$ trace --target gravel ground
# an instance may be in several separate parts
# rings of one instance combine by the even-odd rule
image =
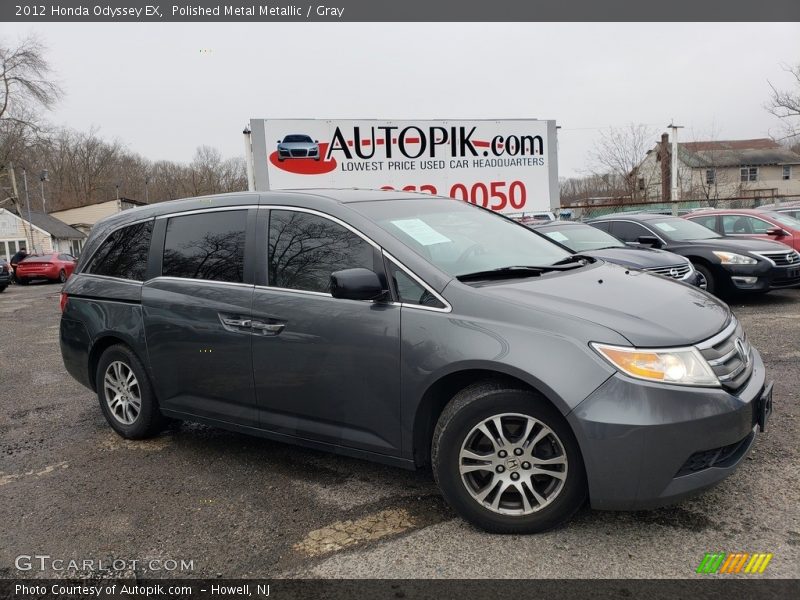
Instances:
[[[758,436],[753,452],[736,473],[712,490],[674,506],[649,512],[611,513],[584,509],[570,524],[558,530],[537,536],[491,536],[460,521],[443,503],[428,472],[415,473],[303,449],[192,424],[183,425],[153,440],[131,443],[116,436],[105,423],[93,394],[65,374],[58,346],[58,285],[12,286],[0,296],[0,533],[0,577],[16,577],[15,556],[45,554],[54,558],[102,560],[101,575],[165,576],[173,560],[193,561],[192,568],[174,575],[213,577],[462,577],[534,578],[605,577],[613,578],[696,577],[694,570],[706,551],[772,552],[774,557],[763,577],[800,577],[800,488],[798,454],[800,363],[800,290],[782,291],[733,305],[775,380],[775,411],[767,434]],[[59,576],[48,570],[26,575]]]

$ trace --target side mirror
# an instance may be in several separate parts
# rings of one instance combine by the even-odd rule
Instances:
[[[332,296],[335,298],[355,300],[376,300],[382,297],[386,293],[377,274],[369,269],[361,268],[354,268],[335,272],[330,275],[330,288]]]
[[[278,139],[280,140],[277,140],[277,142],[278,144],[282,143],[282,140]]]
[[[315,140],[314,144],[315,143],[319,143],[319,140]]]
[[[656,248],[661,248],[661,241],[657,237],[653,236],[641,236],[637,239],[637,243],[644,245],[650,246]]]
[[[766,232],[765,231],[766,235],[781,237],[782,237],[788,234],[781,228],[779,227],[769,228]]]

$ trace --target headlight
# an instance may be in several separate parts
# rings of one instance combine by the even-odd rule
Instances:
[[[713,254],[719,258],[722,264],[743,265],[756,264],[757,260],[751,257],[734,253],[722,251],[713,251]]]
[[[720,382],[706,361],[697,349],[692,347],[673,349],[639,349],[631,347],[624,347],[595,343],[590,345],[613,366],[629,376],[639,379],[674,384],[700,386],[719,386]]]

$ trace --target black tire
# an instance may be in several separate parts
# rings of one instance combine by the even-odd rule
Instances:
[[[4,292],[7,286],[5,285],[1,286],[0,287],[0,293]]]
[[[705,280],[706,284],[705,290],[711,294],[717,294],[719,287],[717,282],[710,268],[704,264],[695,264],[694,267]]]
[[[64,283],[66,282],[67,278],[67,276],[65,270],[61,269],[59,273],[59,282],[63,284]]]
[[[28,279],[24,278],[17,278],[17,283],[20,285],[28,285],[29,281]]]
[[[492,533],[516,534],[542,532],[568,521],[585,502],[588,494],[584,465],[578,445],[569,426],[561,414],[542,396],[530,390],[519,389],[502,382],[485,381],[471,385],[459,392],[447,405],[439,418],[432,440],[432,466],[434,476],[443,495],[452,508],[463,518],[480,528]],[[460,474],[459,459],[462,446],[480,422],[495,415],[510,413],[532,417],[555,433],[567,458],[566,473],[562,487],[549,503],[535,512],[518,515],[501,514],[485,506],[472,496]]]
[[[98,399],[102,411],[109,425],[121,436],[128,439],[144,439],[158,434],[165,426],[167,421],[161,413],[148,376],[143,366],[131,349],[119,343],[106,349],[100,358],[95,375],[95,381]],[[136,417],[131,423],[125,423],[110,407],[106,397],[107,393],[104,382],[107,371],[113,363],[122,363],[132,372],[138,384],[138,395],[141,401],[140,408]]]

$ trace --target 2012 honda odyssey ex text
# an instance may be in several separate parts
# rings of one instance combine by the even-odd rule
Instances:
[[[119,213],[96,225],[62,296],[61,347],[67,371],[96,393],[108,424],[123,437],[135,439],[155,435],[168,419],[186,419],[408,468],[430,465],[445,499],[464,519],[492,532],[537,532],[564,522],[587,500],[598,509],[642,509],[663,504],[719,482],[739,465],[771,411],[771,390],[761,358],[726,305],[701,290],[667,278],[571,254],[538,233],[490,211],[455,200],[392,191],[314,190],[223,195],[154,204]]]

